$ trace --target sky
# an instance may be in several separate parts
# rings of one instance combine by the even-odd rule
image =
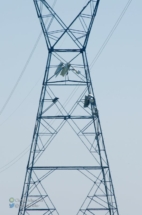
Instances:
[[[142,176],[142,158],[141,154],[142,148],[142,139],[141,135],[142,119],[142,83],[142,76],[141,72],[142,68],[141,59],[142,51],[142,32],[141,28],[142,12],[141,14],[142,2],[139,0],[136,1],[132,0],[131,4],[111,38],[91,70],[91,76],[100,116],[107,153],[120,215],[128,215],[138,214],[141,208]],[[28,157],[28,153],[18,160],[20,154],[30,146],[33,132],[38,104],[47,56],[48,53],[43,36],[42,36],[30,61],[15,91],[6,107],[0,116],[0,144],[1,148],[0,165],[0,211],[2,215],[13,214],[17,214],[18,208],[9,208],[9,198],[20,199],[24,180],[25,173]],[[37,17],[33,2],[28,0],[14,0],[9,2],[5,1],[1,1],[0,14],[0,24],[1,28],[0,39],[0,110],[1,110],[26,63],[41,31],[40,25]],[[101,0],[96,18],[91,33],[87,49],[87,53],[89,64],[93,60],[116,22],[128,0],[112,1],[113,0],[105,1]],[[64,0],[58,0],[54,10],[68,22],[74,17],[74,13],[80,8],[80,1],[76,1],[64,2]],[[57,193],[55,195],[55,202],[59,203],[58,198],[65,199],[65,195],[59,195],[60,191],[58,184],[56,184]],[[88,186],[84,180],[85,185],[82,197],[87,192]],[[16,158],[11,164],[16,163],[12,166],[6,165],[10,162]],[[74,3],[76,6],[76,11],[74,11]],[[75,179],[70,179],[72,180],[75,185]],[[72,148],[69,148],[73,154]]]

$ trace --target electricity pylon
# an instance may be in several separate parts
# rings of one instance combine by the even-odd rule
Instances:
[[[119,215],[110,171],[102,131],[97,107],[91,80],[86,51],[87,44],[92,27],[98,8],[100,0],[89,0],[68,27],[49,4],[49,0],[33,0],[45,39],[48,51],[48,55],[42,87],[40,99],[29,157],[20,205],[18,215],[33,214],[59,214],[48,194],[45,181],[50,174],[56,171],[78,171],[92,181],[92,186],[83,203],[79,209],[77,215],[85,214],[104,215]],[[79,142],[83,144],[93,158],[92,165],[73,165],[48,166],[48,158],[43,154],[48,150],[48,146],[55,140],[58,142],[57,138],[62,128],[68,125],[71,128],[77,137]],[[68,137],[69,141],[72,138],[68,129],[64,135]],[[41,203],[38,207],[35,204]],[[48,17],[48,27],[46,21]],[[66,103],[62,103],[65,99]],[[32,201],[28,200],[32,197]]]

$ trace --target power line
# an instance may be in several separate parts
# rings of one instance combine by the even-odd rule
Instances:
[[[27,66],[28,66],[31,59],[34,53],[40,39],[42,35],[41,33],[40,33],[32,50],[27,61],[26,62],[26,63],[15,84],[6,101],[0,111],[0,116],[2,114],[7,105],[15,91],[23,75],[27,68]]]
[[[108,43],[113,34],[118,26],[123,17],[130,5],[132,1],[133,0],[129,0],[124,8],[116,22],[108,35],[101,47],[93,60],[90,65],[90,70],[91,70],[101,54],[104,49]]]
[[[17,87],[21,79],[27,68],[27,66],[28,66],[31,59],[34,53],[37,46],[42,35],[42,31],[41,31],[32,50],[26,62],[24,67],[19,76],[16,82],[9,95],[3,106],[0,111],[0,115],[1,115],[9,102]],[[53,7],[52,5],[53,9],[55,5],[57,1],[57,0],[54,0]],[[48,22],[48,19],[47,20]]]
[[[2,167],[1,166],[0,170],[4,168],[5,167],[6,167],[11,163],[15,161],[15,160],[19,158],[19,156],[21,156],[25,151],[26,153],[28,149],[29,151],[29,146],[25,148],[22,152],[9,162]]]
[[[29,148],[30,146],[27,147],[27,148],[12,160],[8,163],[2,167],[0,169],[2,169],[0,172],[1,173],[5,171],[15,164],[23,157],[27,154],[28,151],[29,153]]]
[[[17,112],[17,111],[25,101],[29,96],[31,94],[35,87],[38,83],[40,80],[42,76],[42,74],[38,79],[38,80],[35,84],[31,89],[24,99],[22,101],[12,113],[0,124],[0,128],[5,122],[7,122],[8,119],[16,112]]]

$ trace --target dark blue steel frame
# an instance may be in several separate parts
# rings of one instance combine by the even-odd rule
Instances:
[[[77,106],[83,107],[83,99],[86,93],[91,94],[95,98],[92,84],[90,74],[86,52],[86,48],[91,30],[98,8],[100,0],[89,0],[87,3],[68,27],[65,24],[48,3],[48,1],[42,0],[34,0],[35,7],[38,15],[45,39],[48,51],[48,56],[41,93],[32,142],[27,168],[21,200],[18,215],[30,214],[30,212],[36,211],[36,213],[43,211],[42,215],[55,213],[59,214],[42,185],[42,181],[52,173],[58,170],[77,170],[93,182],[93,185],[89,193],[84,202],[88,201],[87,206],[83,209],[84,203],[80,208],[77,214],[88,214],[90,213],[96,215],[101,213],[101,215],[119,215],[117,204],[108,162],[99,116],[96,104],[96,100],[86,112],[86,115],[72,115]],[[64,125],[67,122],[95,159],[98,165],[92,166],[36,166],[36,163],[46,149]],[[44,105],[47,100],[45,96],[47,92],[47,86],[51,94],[54,92],[49,88],[54,86],[86,86],[86,89],[82,93],[69,112],[68,113],[59,100],[57,102],[60,115],[43,115],[43,109]],[[49,77],[49,72],[52,66],[51,63],[52,55],[56,56],[57,59],[61,59],[60,53],[69,53],[71,52],[76,55],[69,61],[71,62],[80,55],[82,56],[82,66],[77,66],[84,69],[85,77],[77,81],[75,80],[63,80],[58,81],[52,80],[54,76]],[[44,19],[40,10],[39,3],[44,5],[43,6],[47,9],[48,13],[46,17],[51,17],[51,26],[53,18],[58,22],[62,29],[52,32],[48,31],[45,24]],[[55,47],[61,39],[66,33],[75,44],[76,48],[59,49]],[[81,20],[82,26],[84,17],[90,19],[89,25],[87,26],[87,30],[82,31],[70,28],[75,23],[77,19]],[[61,121],[56,129],[48,123],[47,119],[55,119]],[[77,120],[90,120],[81,130]],[[41,208],[34,208],[34,205],[41,200],[45,202],[45,207]],[[49,137],[48,141],[44,145],[41,139],[42,135],[48,135]],[[88,6],[88,4],[93,12],[89,14],[82,14]],[[47,172],[41,177],[39,177],[36,171],[43,171],[43,170]],[[89,126],[93,126],[93,132],[88,132],[86,131]],[[32,195],[32,191],[36,189],[38,190],[39,195]],[[36,199],[31,203],[27,201],[30,196]],[[44,125],[46,132],[40,132],[41,125]],[[89,136],[94,136],[95,138],[94,142],[89,141]],[[44,195],[38,188],[39,184],[44,189]],[[90,171],[100,171],[99,175],[97,176]],[[102,191],[102,195],[96,194],[99,189]],[[96,206],[92,207],[90,206],[94,200]],[[80,38],[84,38],[84,42],[80,42]],[[43,146],[39,147],[39,139]],[[55,41],[52,45],[51,43],[51,38]],[[57,33],[61,33],[59,37],[56,36]],[[52,102],[48,109],[54,105]],[[74,34],[80,34],[79,38]],[[53,98],[48,100],[53,102]],[[49,206],[49,201],[52,206]],[[105,188],[102,190],[101,186]],[[62,108],[61,112],[60,106]],[[93,196],[92,192],[93,189]]]

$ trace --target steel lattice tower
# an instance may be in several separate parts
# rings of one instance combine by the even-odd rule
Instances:
[[[49,175],[56,171],[79,171],[92,181],[92,186],[86,198],[77,213],[77,215],[85,214],[104,215],[119,215],[108,161],[101,127],[92,84],[90,74],[86,52],[86,49],[90,33],[98,8],[100,0],[89,0],[68,27],[49,4],[49,0],[33,0],[45,39],[48,51],[48,55],[39,103],[37,115],[30,152],[22,194],[18,215],[41,214],[59,214],[56,208],[52,202],[49,196],[44,182]],[[76,135],[79,142],[83,144],[95,161],[90,165],[49,166],[46,162],[44,155],[48,147],[54,139],[60,132],[67,124]],[[62,102],[63,98],[70,102],[71,106],[69,107]],[[64,42],[64,48],[60,48],[67,37],[69,42]],[[41,201],[40,208],[34,205]],[[70,140],[70,134],[67,129],[67,135]],[[32,197],[33,201],[29,203],[28,199]],[[48,28],[46,24],[47,17],[49,22]],[[50,122],[54,119],[54,123]]]

